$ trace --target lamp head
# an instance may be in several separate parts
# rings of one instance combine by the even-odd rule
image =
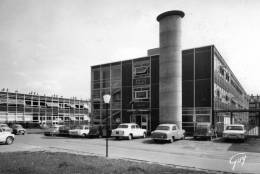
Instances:
[[[104,103],[108,104],[110,102],[111,96],[112,95],[106,94],[103,96]]]

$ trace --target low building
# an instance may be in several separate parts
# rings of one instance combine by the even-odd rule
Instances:
[[[16,92],[0,91],[0,122],[10,123],[14,122],[19,123],[30,123],[51,124],[55,124],[63,122],[76,121],[80,122],[81,121],[90,121],[89,114],[90,102],[85,100],[79,100],[75,98],[70,99],[56,96],[45,96],[33,94],[25,94]]]

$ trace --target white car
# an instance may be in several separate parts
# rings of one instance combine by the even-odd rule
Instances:
[[[0,143],[4,143],[8,145],[12,144],[14,140],[14,134],[10,133],[12,132],[6,131],[4,129],[0,128]]]
[[[247,138],[247,131],[245,130],[245,126],[241,124],[234,124],[226,126],[225,130],[223,132],[223,136],[224,140],[231,139],[239,139],[243,141]]]
[[[151,137],[155,142],[160,141],[167,141],[172,142],[176,140],[177,139],[185,139],[185,130],[181,129],[179,129],[178,125],[174,124],[161,124],[157,126],[156,130],[151,133]]]
[[[89,133],[89,125],[80,125],[78,126],[77,126],[73,129],[69,130],[69,135],[72,136],[80,136],[87,137],[87,136]]]
[[[123,138],[128,138],[130,140],[137,137],[141,137],[145,138],[147,133],[146,130],[147,129],[141,129],[139,125],[135,123],[123,123],[125,124],[120,124],[118,127],[118,128],[112,130],[111,135],[111,137],[115,137],[116,139]]]

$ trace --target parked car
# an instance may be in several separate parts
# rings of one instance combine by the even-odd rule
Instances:
[[[89,130],[88,137],[102,137],[106,135],[105,131],[106,131],[104,126],[96,125],[92,125]]]
[[[62,136],[69,136],[69,130],[71,130],[70,126],[64,125],[65,126],[61,126],[59,129],[59,135]]]
[[[155,142],[162,141],[167,141],[171,142],[171,143],[177,139],[185,139],[185,130],[181,129],[175,124],[161,124],[157,126],[156,130],[151,133],[151,137]]]
[[[69,130],[69,135],[72,136],[80,136],[87,137],[89,133],[89,125],[81,125],[77,126],[73,129]]]
[[[6,124],[2,123],[1,125],[0,123],[0,128],[4,129],[3,130],[3,131],[12,132],[12,129]]]
[[[63,126],[64,125],[53,125],[49,128],[48,128],[44,131],[44,135],[47,136],[52,136],[60,134],[59,133],[59,128]]]
[[[0,128],[0,143],[4,143],[8,145],[12,144],[14,140],[14,136],[15,138],[14,134],[10,133],[12,132],[6,131],[2,128]]]
[[[247,132],[244,125],[240,124],[230,124],[232,125],[227,125],[224,131],[223,132],[223,136],[224,140],[231,139],[238,139],[244,141],[246,140],[247,136]]]
[[[111,135],[111,137],[115,137],[116,139],[123,138],[128,138],[130,140],[137,137],[141,137],[145,138],[147,134],[146,129],[141,129],[139,125],[135,123],[123,123],[125,124],[120,124],[118,127],[118,128],[112,130]]]
[[[199,138],[202,139],[200,138],[205,138],[211,140],[215,137],[217,136],[215,131],[212,127],[211,123],[197,123],[196,127],[195,128],[194,134],[193,136],[195,140]]]
[[[24,135],[26,133],[26,129],[23,128],[22,125],[18,124],[13,124],[13,126],[12,124],[13,134],[17,134],[15,135],[20,134]]]

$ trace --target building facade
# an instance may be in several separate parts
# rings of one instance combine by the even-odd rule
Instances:
[[[255,96],[251,95],[250,97],[249,108],[251,111],[255,111],[254,110],[257,112],[251,112],[249,114],[249,122],[248,120],[249,124],[248,124],[249,126],[249,134],[254,135],[255,135],[259,136],[260,134],[260,127],[259,129],[260,125],[260,97],[259,95]]]
[[[104,94],[111,94],[111,100],[109,108],[109,120],[111,128],[115,127],[120,123],[131,122],[135,122],[149,131],[154,130],[156,126],[160,123],[159,113],[160,109],[159,92],[159,68],[159,60],[160,58],[159,49],[148,50],[148,56],[129,60],[93,66],[91,68],[91,88],[92,110],[92,121],[96,124],[105,124],[107,117],[104,103],[102,98]],[[248,109],[249,105],[249,101],[245,91],[220,54],[217,50],[214,45],[204,47],[182,50],[182,126],[188,132],[193,132],[196,122],[208,122],[214,125],[218,122],[225,123],[230,122],[230,113],[216,113],[214,111],[232,109]],[[247,120],[247,113],[236,113],[236,118],[240,117]]]
[[[72,120],[77,121],[84,121],[89,120],[89,108],[90,102],[85,100],[78,100],[75,98],[71,99],[54,96],[44,96],[33,94],[24,94],[16,92],[0,91],[0,122],[8,123],[12,122],[21,123],[30,123],[51,124],[55,124],[63,122],[68,122]]]

